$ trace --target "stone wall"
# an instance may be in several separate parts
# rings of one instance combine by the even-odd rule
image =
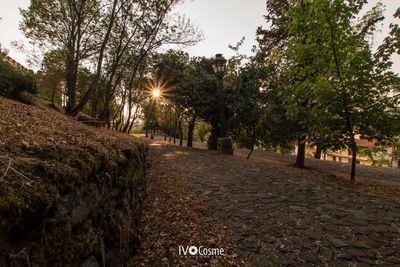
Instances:
[[[30,169],[29,177],[37,175],[43,179],[30,182],[21,180],[19,184],[10,184],[9,188],[1,185],[0,210],[0,266],[121,266],[137,251],[139,244],[138,223],[145,194],[146,159],[147,151],[146,145],[137,143],[136,147],[120,150],[117,157],[111,158],[107,151],[87,151],[78,149],[73,151],[57,151],[57,148],[32,148],[31,152],[41,160],[32,162],[20,162],[12,168],[16,170]]]

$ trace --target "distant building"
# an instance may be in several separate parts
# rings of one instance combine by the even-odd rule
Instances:
[[[325,160],[326,160],[345,163],[351,163],[352,159],[352,154],[351,150],[345,149],[343,149],[339,151],[326,151],[323,156]],[[366,148],[372,148],[376,145],[372,142],[368,141],[369,140],[356,139],[356,142],[359,149]],[[360,153],[357,155],[357,159],[356,163],[362,165],[371,165],[369,157]]]
[[[329,150],[322,153],[322,160],[332,161],[351,164],[352,158],[352,154],[351,150],[345,149],[334,151]],[[371,158],[364,154],[361,149],[370,149],[376,147],[376,143],[363,139],[356,137],[356,142],[358,147],[361,151],[357,154],[356,163],[362,165],[366,165],[370,166],[372,163]],[[385,166],[390,166],[396,168],[400,168],[400,159],[391,158],[393,148],[387,147],[382,147],[382,151],[379,156],[375,156],[377,161],[386,162],[388,163],[381,165]],[[307,150],[308,155],[312,158],[314,158],[316,151],[316,147],[308,147]]]
[[[25,74],[34,74],[34,71],[30,69],[27,68],[12,58],[2,51],[1,46],[0,48],[0,55],[1,55],[3,60],[9,63],[15,69]]]

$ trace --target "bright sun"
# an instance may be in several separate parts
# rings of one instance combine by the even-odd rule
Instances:
[[[158,98],[161,96],[161,91],[158,89],[153,89],[152,94],[153,97]]]

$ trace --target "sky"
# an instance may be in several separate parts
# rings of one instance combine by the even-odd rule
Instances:
[[[251,48],[256,44],[255,37],[256,30],[258,26],[266,26],[263,16],[266,12],[266,7],[265,0],[186,0],[185,3],[175,8],[173,12],[183,14],[188,18],[202,30],[205,40],[192,47],[185,50],[193,56],[204,56],[211,57],[218,53],[222,53],[226,58],[234,54],[227,46],[234,45],[245,36],[246,40],[240,52],[251,55]],[[0,0],[1,5],[0,12],[0,43],[2,47],[8,49],[10,55],[22,64],[26,64],[26,57],[15,49],[9,44],[13,41],[19,41],[26,42],[25,38],[19,30],[19,22],[21,19],[19,12],[19,8],[27,8],[31,0]],[[380,27],[381,31],[377,33],[373,40],[375,49],[379,45],[388,34],[389,28],[389,24],[394,21],[393,16],[395,11],[400,5],[400,0],[382,0],[386,8],[385,15],[386,19]],[[400,55],[395,55],[393,59],[395,64],[394,71],[400,74]],[[379,0],[370,0],[365,9],[366,11],[376,4]]]
[[[264,21],[263,16],[265,13],[266,7],[265,0],[193,0],[185,2],[183,5],[178,6],[175,11],[185,15],[190,19],[192,23],[198,26],[203,32],[205,40],[194,47],[187,49],[190,54],[194,56],[212,56],[218,53],[223,53],[227,58],[235,53],[228,48],[229,45],[236,45],[244,36],[246,39],[241,51],[250,54],[252,46],[256,44],[255,40],[257,27],[263,25]]]

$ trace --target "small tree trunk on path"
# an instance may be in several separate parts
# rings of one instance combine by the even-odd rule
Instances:
[[[317,145],[315,157],[313,158],[320,160],[321,158],[322,153],[322,149],[320,145]]]
[[[298,150],[297,155],[296,162],[295,166],[299,168],[304,168],[305,162],[305,157],[306,141],[306,137],[303,135],[302,137],[298,139]]]
[[[250,151],[247,157],[247,161],[249,159],[251,155],[254,150],[255,145],[256,141],[256,124],[253,125],[253,130],[252,143]]]
[[[352,144],[351,146],[352,154],[352,158],[351,175],[351,181],[355,181],[356,171],[357,153],[357,146],[354,135],[352,135],[352,141],[351,139]]]
[[[187,146],[189,147],[193,147],[193,135],[195,126],[196,118],[197,117],[193,117],[189,122],[188,127],[188,137]]]
[[[351,181],[355,181],[356,169],[356,167],[357,149],[352,149],[352,159],[351,176]]]

